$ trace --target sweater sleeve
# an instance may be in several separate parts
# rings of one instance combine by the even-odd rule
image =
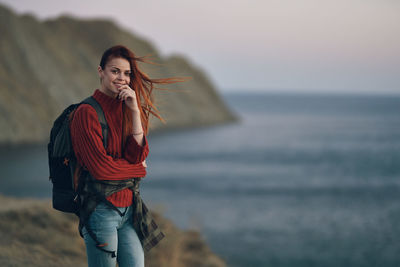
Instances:
[[[149,151],[149,148],[146,136],[144,136],[143,140],[143,144],[142,146],[138,144],[135,138],[131,135],[129,136],[128,136],[125,148],[124,157],[128,162],[133,163],[140,163],[146,159],[148,155]]]
[[[142,163],[132,164],[125,159],[115,159],[108,155],[103,145],[101,128],[96,111],[90,105],[82,104],[78,108],[75,113],[70,125],[72,145],[78,161],[81,165],[86,167],[91,174],[97,179],[102,180],[122,180],[137,177],[143,177],[146,175],[146,171]]]

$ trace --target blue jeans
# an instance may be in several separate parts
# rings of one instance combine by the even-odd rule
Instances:
[[[133,227],[132,220],[132,206],[127,208],[118,208],[122,213],[126,211],[124,216],[120,216],[117,211],[109,207],[105,203],[100,203],[90,216],[88,224],[96,236],[96,237],[100,243],[108,243],[103,248],[107,250],[116,251],[117,257],[112,257],[111,254],[98,249],[95,242],[88,233],[85,227],[82,230],[85,242],[88,262],[88,267],[115,267],[117,261],[119,266],[120,267],[144,267],[144,254],[142,246],[136,232]]]

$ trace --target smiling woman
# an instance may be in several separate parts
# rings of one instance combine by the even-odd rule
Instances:
[[[81,199],[80,218],[80,230],[85,240],[88,262],[89,266],[115,266],[117,261],[120,267],[129,266],[144,266],[144,250],[149,250],[159,242],[164,236],[152,219],[146,219],[148,212],[141,200],[139,194],[139,182],[146,174],[146,164],[145,160],[149,152],[146,136],[148,129],[148,121],[150,113],[161,119],[152,101],[153,84],[167,84],[183,80],[177,78],[151,79],[138,68],[137,61],[147,62],[145,58],[136,57],[133,52],[123,46],[119,45],[110,48],[104,52],[98,67],[101,87],[95,91],[92,97],[101,106],[108,126],[106,141],[103,146],[103,134],[96,111],[90,104],[81,104],[75,111],[70,125],[72,145],[78,162],[74,178],[79,181],[78,191]]]
[[[130,82],[131,70],[128,60],[121,58],[112,58],[107,64],[104,69],[100,66],[98,67],[99,73],[101,80],[102,86],[104,83],[105,88],[102,87],[102,91],[108,95],[113,97],[120,92],[119,88],[123,85],[129,85]]]

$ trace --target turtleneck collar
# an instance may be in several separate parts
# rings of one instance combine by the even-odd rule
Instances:
[[[122,101],[121,101],[117,98],[113,98],[107,95],[98,89],[96,89],[93,95],[93,96],[101,105],[103,109],[111,110],[115,110],[121,107],[122,107]]]

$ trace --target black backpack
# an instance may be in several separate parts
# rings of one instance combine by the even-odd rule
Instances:
[[[106,149],[107,147],[108,125],[105,118],[103,110],[97,101],[91,96],[79,103],[71,105],[63,111],[61,115],[56,119],[50,133],[50,140],[48,144],[49,178],[53,184],[52,195],[52,200],[53,208],[60,211],[72,213],[79,215],[79,192],[80,186],[75,189],[73,178],[77,163],[74,151],[72,145],[69,126],[70,122],[70,114],[77,109],[80,104],[90,104],[96,111],[102,128],[103,144]]]

